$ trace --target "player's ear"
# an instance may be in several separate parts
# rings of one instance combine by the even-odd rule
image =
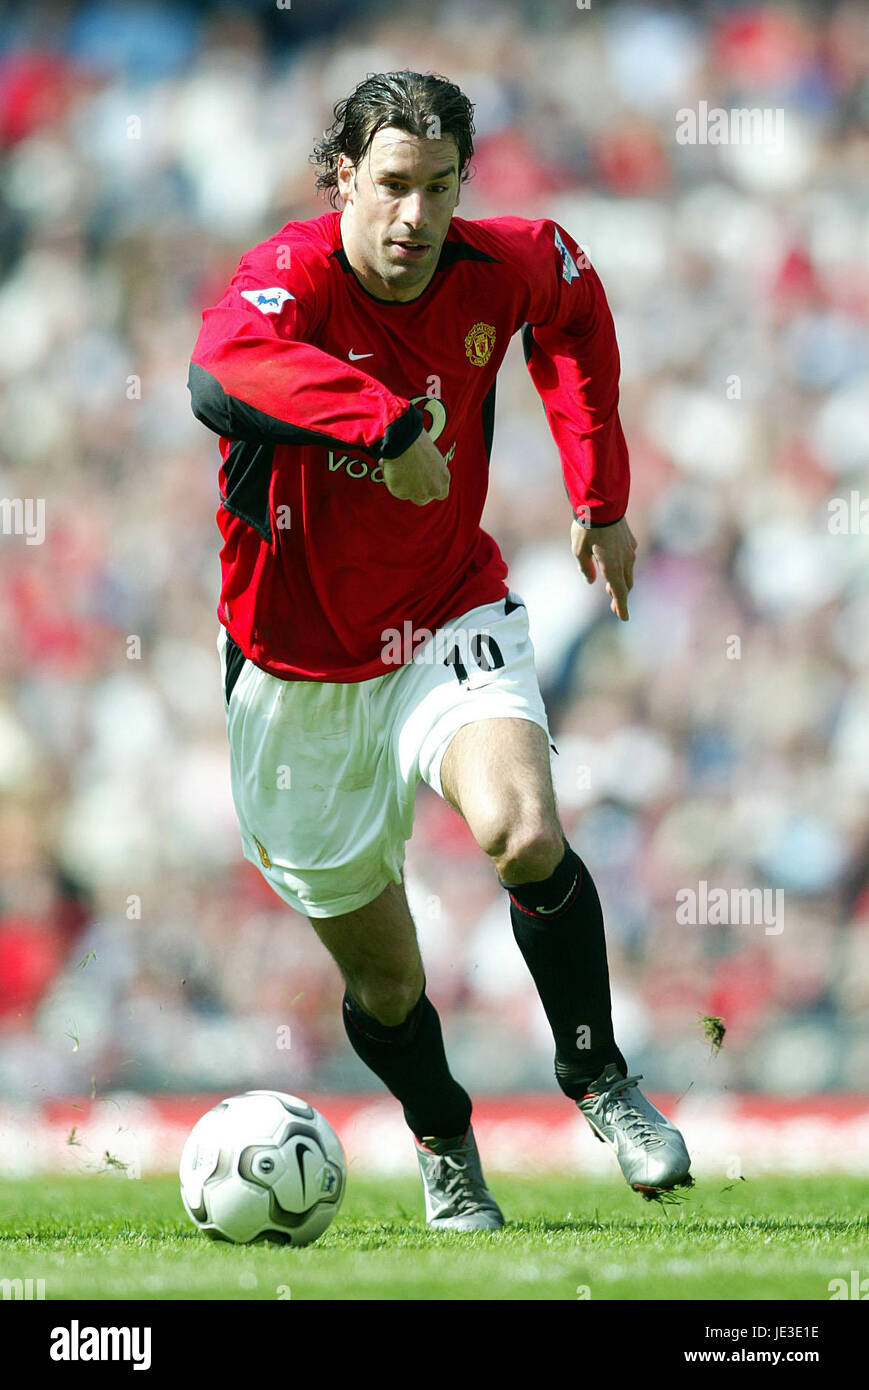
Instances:
[[[356,182],[356,173],[355,168],[343,152],[339,154],[337,168],[337,177],[339,192],[346,198],[351,189],[355,194]]]

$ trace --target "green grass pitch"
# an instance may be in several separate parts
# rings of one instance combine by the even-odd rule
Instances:
[[[490,1175],[490,1183],[509,1223],[500,1233],[430,1233],[423,1220],[419,1181],[352,1176],[343,1205],[330,1229],[311,1247],[235,1246],[206,1240],[187,1220],[174,1178],[129,1180],[117,1175],[0,1181],[0,1279],[44,1279],[45,1299],[407,1300],[695,1300],[830,1300],[829,1280],[869,1274],[869,1179],[843,1176],[700,1180],[680,1204],[663,1207],[644,1201],[619,1180],[590,1182],[577,1177]]]

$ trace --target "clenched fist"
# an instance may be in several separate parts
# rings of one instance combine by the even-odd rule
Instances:
[[[384,481],[389,492],[398,499],[410,501],[419,506],[423,506],[434,500],[446,499],[450,488],[451,476],[443,457],[424,429],[410,447],[403,454],[391,459],[381,458]]]

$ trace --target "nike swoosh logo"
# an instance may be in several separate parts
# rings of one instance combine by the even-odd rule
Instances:
[[[306,1197],[306,1190],[304,1166],[304,1154],[312,1151],[309,1146],[300,1143],[296,1148],[296,1157],[300,1175],[303,1199]]]
[[[551,915],[560,910],[569,899],[575,888],[577,883],[577,876],[575,876],[571,887],[568,892],[559,904],[552,909],[547,909],[541,906],[536,907],[536,913],[543,915]]]
[[[359,360],[357,359],[373,356],[373,352],[363,353],[356,353],[350,349],[348,356],[350,360]]]

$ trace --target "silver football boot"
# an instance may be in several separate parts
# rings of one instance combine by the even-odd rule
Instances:
[[[504,1225],[504,1218],[485,1182],[472,1129],[469,1125],[466,1134],[450,1139],[423,1138],[422,1145],[414,1138],[424,1191],[427,1223],[432,1229],[466,1231],[498,1229]]]
[[[623,1076],[616,1063],[610,1063],[577,1104],[597,1137],[614,1148],[623,1175],[632,1188],[651,1201],[677,1187],[691,1187],[694,1181],[689,1172],[691,1160],[681,1134],[671,1122],[647,1100],[636,1084],[642,1075]]]

